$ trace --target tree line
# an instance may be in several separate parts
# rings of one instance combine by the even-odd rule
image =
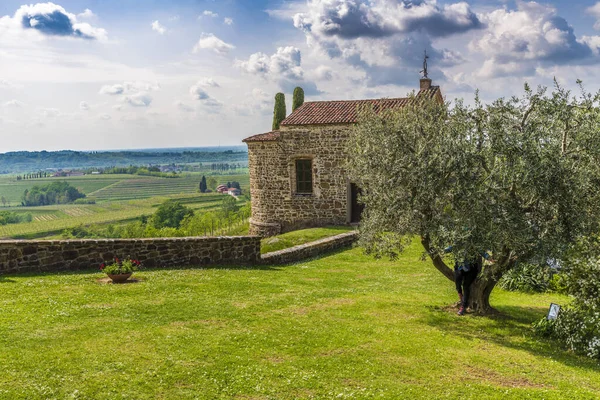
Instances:
[[[81,193],[78,189],[72,186],[68,183],[64,181],[61,182],[57,181],[41,186],[35,185],[30,189],[26,189],[23,194],[21,204],[24,206],[38,206],[56,204],[64,204],[71,203],[79,199],[85,198],[85,194]]]
[[[208,236],[240,234],[247,233],[248,221],[250,214],[250,201],[246,202],[242,207],[233,196],[224,196],[218,209],[209,211],[193,210],[175,200],[168,200],[159,206],[153,215],[140,217],[136,221],[124,224],[119,224],[80,226],[67,229],[63,232],[63,238],[136,238],[159,237]]]

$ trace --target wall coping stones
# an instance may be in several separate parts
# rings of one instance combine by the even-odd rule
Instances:
[[[312,257],[334,250],[350,246],[358,240],[359,235],[359,231],[352,231],[337,235],[285,249],[264,254],[262,254],[261,259],[262,263],[267,264],[282,264],[300,261]]]

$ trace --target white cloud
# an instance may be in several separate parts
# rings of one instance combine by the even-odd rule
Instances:
[[[223,23],[230,26],[234,24],[234,20],[232,18],[226,17],[225,17],[223,21]]]
[[[243,71],[249,74],[261,77],[268,81],[276,82],[282,90],[290,92],[298,85],[302,86],[307,94],[314,94],[321,93],[313,82],[305,80],[304,71],[301,65],[302,59],[300,50],[293,46],[287,46],[285,47],[279,47],[275,53],[270,56],[261,52],[252,54],[247,60],[236,60],[235,65]]]
[[[108,114],[101,114],[97,116],[99,117],[98,118],[102,120],[107,121],[113,118]]]
[[[79,105],[80,110],[85,111],[91,110],[89,109],[91,108],[90,105],[86,101],[81,101]]]
[[[119,95],[124,93],[124,86],[121,84],[117,84],[113,85],[103,85],[99,91],[99,94],[115,95]]]
[[[77,14],[77,17],[80,18],[92,18],[96,16],[90,9],[85,9],[83,13]]]
[[[210,98],[210,97],[206,91],[202,89],[199,85],[194,85],[189,88],[189,92],[193,100],[205,100]]]
[[[22,108],[26,105],[23,102],[15,99],[3,103],[3,107],[8,108]]]
[[[209,77],[204,77],[200,79],[199,79],[197,83],[198,86],[205,87],[220,87],[220,86],[213,78]]]
[[[130,95],[123,97],[123,102],[130,105],[134,107],[149,107],[152,102],[153,98],[146,92],[141,92]]]
[[[217,18],[218,16],[218,14],[209,10],[204,10],[206,11],[203,11],[202,15],[214,18]]]
[[[158,83],[154,83],[141,81],[128,81],[121,84],[105,85],[99,90],[99,94],[114,95],[129,94],[136,93],[142,91],[146,92],[151,91],[155,91],[160,89],[160,85]]]
[[[211,50],[218,54],[223,55],[227,54],[231,50],[235,49],[235,46],[225,42],[217,37],[211,33],[202,33],[201,37],[193,49],[193,52],[196,53],[201,50],[206,49]]]
[[[273,55],[269,56],[261,52],[255,53],[250,56],[248,60],[244,61],[237,61],[236,65],[244,71],[250,74],[275,77],[282,77],[295,80],[302,80],[304,72],[301,67],[301,52],[298,48],[291,46],[279,47]]]
[[[317,80],[322,81],[330,81],[332,80],[334,76],[334,72],[332,68],[324,65],[319,65],[314,71],[311,75]]]
[[[434,48],[434,41],[453,35],[483,28],[478,16],[472,11],[467,3],[461,2],[440,5],[434,0],[309,0],[304,11],[296,13],[293,18],[294,26],[304,32],[308,45],[332,59],[339,59],[354,69],[363,72],[362,80],[369,86],[413,84],[414,71],[421,66],[423,50],[427,50],[433,64],[432,73],[442,77],[441,68],[461,62],[462,58],[456,51]],[[279,13],[271,13],[278,17],[288,16],[294,7]]]
[[[163,35],[167,30],[164,26],[160,24],[158,20],[155,20],[151,25],[152,30],[157,32],[161,35]]]
[[[101,28],[96,28],[87,23],[78,22],[76,15],[68,12],[62,7],[53,3],[49,2],[47,3],[38,3],[34,5],[24,5],[19,8],[14,15],[13,19],[18,27],[25,30],[32,30],[37,32],[43,36],[51,36],[90,39],[105,40],[107,36],[106,31]]]
[[[599,30],[600,30],[600,2],[597,2],[596,4],[586,9],[587,13],[596,18],[596,21],[594,25],[594,29]]]
[[[346,39],[354,39],[360,37],[385,37],[399,33],[424,32],[432,36],[446,36],[475,29],[481,28],[482,24],[466,2],[460,2],[439,6],[436,0],[309,0],[307,12],[295,14],[293,18],[295,27],[319,37],[330,37],[335,36]]]
[[[593,55],[593,47],[594,37],[587,37],[585,41],[576,37],[573,29],[564,18],[560,17],[554,7],[533,2],[518,1],[516,10],[498,9],[484,16],[483,20],[487,26],[486,30],[468,45],[472,53],[485,55],[488,59],[479,72],[482,77],[500,76],[528,71],[534,71],[537,65],[544,64],[563,64],[576,63]]]

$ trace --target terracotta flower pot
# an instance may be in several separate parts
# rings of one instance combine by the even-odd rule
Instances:
[[[126,281],[132,274],[133,273],[127,273],[125,274],[107,274],[107,275],[113,282],[114,283],[122,283]]]

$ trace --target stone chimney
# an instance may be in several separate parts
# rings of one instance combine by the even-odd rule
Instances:
[[[431,88],[432,86],[432,80],[428,78],[424,78],[420,79],[420,90],[426,90]]]

